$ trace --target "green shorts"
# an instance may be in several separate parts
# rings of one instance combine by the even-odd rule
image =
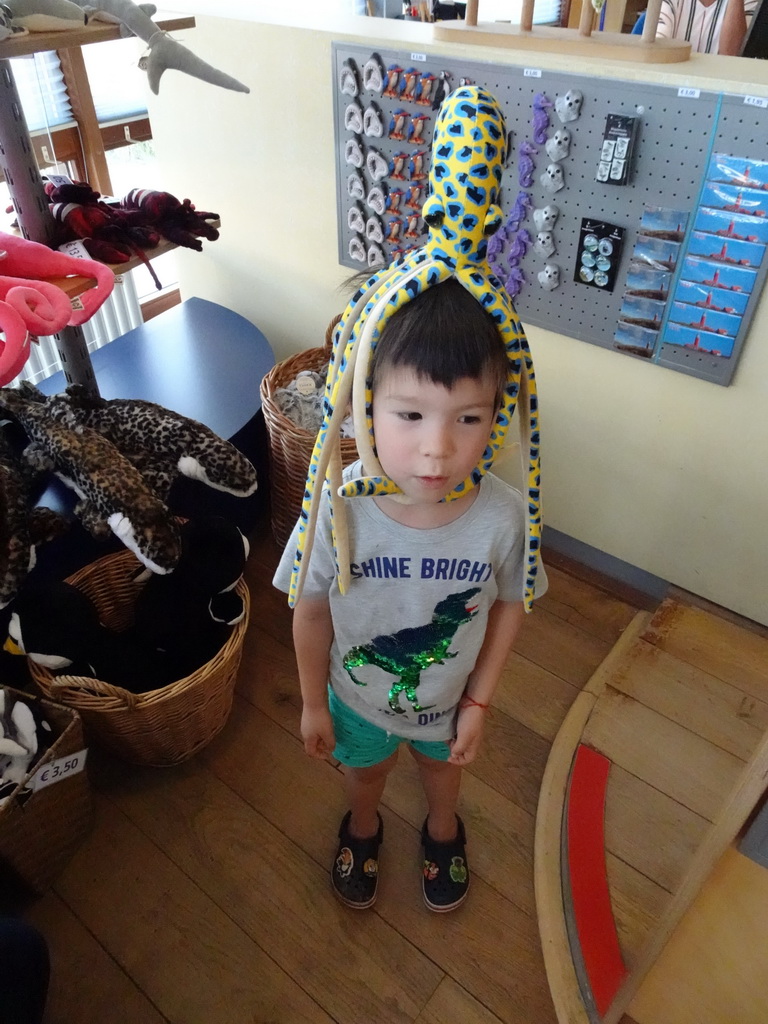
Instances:
[[[445,741],[420,741],[397,736],[365,720],[340,700],[329,686],[329,709],[333,720],[336,742],[333,756],[344,765],[357,768],[370,767],[382,762],[392,755],[402,742],[406,743],[425,756],[441,761],[447,761],[451,753],[449,744]]]

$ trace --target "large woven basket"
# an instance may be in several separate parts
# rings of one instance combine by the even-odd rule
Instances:
[[[306,479],[316,436],[301,428],[282,413],[274,399],[275,392],[289,383],[303,370],[319,371],[330,358],[335,327],[341,318],[337,315],[327,327],[324,346],[302,351],[275,365],[263,379],[260,388],[262,408],[269,436],[271,522],[272,532],[276,542],[284,547],[299,516],[303,499]],[[359,458],[354,438],[343,438],[341,442],[342,464],[346,466]]]
[[[164,766],[184,761],[208,744],[225,724],[229,714],[248,621],[250,601],[247,585],[241,580],[235,589],[244,602],[244,615],[215,657],[193,673],[159,689],[137,694],[95,679],[62,675],[54,676],[46,669],[29,661],[30,672],[43,694],[79,712],[89,735],[118,756],[137,764]],[[119,631],[132,625],[134,604],[141,585],[134,578],[142,567],[134,555],[125,551],[96,560],[66,580],[92,598],[104,626]]]
[[[89,831],[92,823],[92,799],[88,777],[83,768],[85,756],[82,722],[77,712],[34,696],[4,687],[5,692],[30,703],[37,702],[40,712],[51,726],[56,737],[52,745],[0,808],[0,874],[5,875],[10,871],[35,893],[42,894],[48,889]],[[57,781],[40,789],[35,789],[35,780],[43,775],[50,764],[51,773],[56,771]]]

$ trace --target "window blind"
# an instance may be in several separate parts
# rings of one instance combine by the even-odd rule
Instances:
[[[146,115],[147,108],[146,99],[147,81],[145,72],[139,69],[138,62],[145,47],[144,43],[135,37],[83,46],[82,51],[99,124],[138,115]]]
[[[45,51],[26,57],[12,58],[10,62],[29,130],[37,131],[66,124],[73,120],[70,104],[58,58],[55,51]]]

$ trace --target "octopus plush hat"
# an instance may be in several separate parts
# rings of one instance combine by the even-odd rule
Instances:
[[[521,451],[527,486],[527,526],[525,608],[530,611],[533,599],[541,532],[539,446],[535,384],[532,360],[523,328],[501,283],[492,275],[486,261],[488,238],[503,224],[498,200],[508,141],[504,118],[496,99],[481,87],[468,86],[457,89],[443,102],[435,124],[429,194],[422,211],[430,233],[425,246],[373,275],[351,300],[337,328],[325,395],[325,416],[312,454],[302,510],[289,601],[292,607],[300,597],[306,563],[310,555],[324,483],[327,479],[339,589],[344,594],[350,581],[348,541],[344,500],[373,495],[398,495],[400,489],[385,474],[377,458],[373,434],[370,368],[372,351],[391,316],[421,292],[452,277],[465,287],[494,319],[507,351],[509,368],[505,394],[480,463],[467,478],[442,500],[455,500],[480,482],[503,445],[515,409],[520,408]],[[363,467],[363,476],[343,485],[338,431],[351,399],[356,440]]]

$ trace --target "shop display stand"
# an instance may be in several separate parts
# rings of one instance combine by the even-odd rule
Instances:
[[[583,0],[578,29],[546,26],[533,26],[534,0],[524,0],[520,25],[494,22],[478,23],[478,0],[468,0],[465,20],[437,22],[433,31],[435,39],[449,42],[533,51],[561,53],[566,43],[569,54],[590,57],[599,60],[627,60],[638,63],[679,63],[690,59],[691,44],[683,40],[654,38],[662,0],[650,0],[642,38],[626,33],[603,31],[593,33],[595,13],[590,0]]]
[[[58,49],[120,38],[118,25],[100,24],[63,32],[30,33],[20,39],[11,38],[0,44],[0,163],[7,183],[23,238],[50,245],[54,235],[54,224],[15,82],[9,58],[52,49]],[[91,396],[98,396],[98,388],[84,334],[80,327],[66,327],[54,336],[67,382],[82,385]],[[72,298],[87,287],[87,279],[67,279],[67,290]],[[163,29],[193,27],[195,19],[180,18],[159,24]],[[133,268],[131,264],[117,266],[117,273]]]

